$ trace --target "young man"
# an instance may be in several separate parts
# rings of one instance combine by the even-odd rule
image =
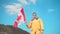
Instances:
[[[42,33],[44,29],[43,22],[42,24],[42,19],[38,18],[35,12],[32,14],[33,18],[30,23],[30,24],[25,25],[29,28],[31,28],[31,30],[30,34],[42,34]]]

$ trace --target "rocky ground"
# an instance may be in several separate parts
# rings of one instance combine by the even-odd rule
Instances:
[[[10,25],[7,26],[3,25],[0,24],[0,34],[29,34],[29,33],[19,28],[14,28]]]

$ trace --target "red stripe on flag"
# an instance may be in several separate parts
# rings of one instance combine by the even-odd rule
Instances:
[[[17,21],[19,21],[20,20],[22,16],[21,15],[17,17]]]
[[[18,24],[15,20],[14,25],[14,26],[12,27],[17,28]]]
[[[22,7],[21,12],[24,18],[24,21],[26,21],[26,17],[24,11],[24,9]]]

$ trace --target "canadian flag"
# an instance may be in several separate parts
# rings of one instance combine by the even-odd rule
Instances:
[[[17,28],[19,24],[22,25],[20,24],[25,23],[26,19],[23,7],[19,12],[16,20],[14,23],[13,27],[16,28]]]

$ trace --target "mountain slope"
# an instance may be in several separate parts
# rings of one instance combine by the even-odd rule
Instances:
[[[9,26],[1,25],[0,23],[0,34],[29,34],[29,33],[19,28],[13,28],[12,26],[8,25]]]

